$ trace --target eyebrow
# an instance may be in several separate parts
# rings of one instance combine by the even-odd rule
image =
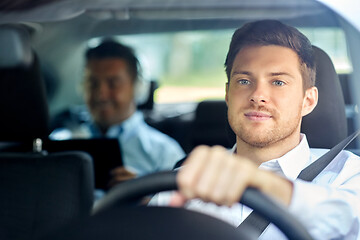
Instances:
[[[250,76],[253,74],[251,72],[245,71],[236,71],[232,73],[231,76],[231,77],[235,75],[246,75]]]
[[[272,76],[285,76],[283,75],[288,76],[290,77],[293,78],[295,77],[289,73],[285,72],[277,72],[269,74]]]
[[[292,78],[294,78],[294,76],[289,73],[285,72],[273,72],[268,75],[275,77],[273,76],[288,76]],[[236,71],[231,74],[231,77],[235,75],[245,75],[252,76],[253,74],[251,72],[247,71]]]

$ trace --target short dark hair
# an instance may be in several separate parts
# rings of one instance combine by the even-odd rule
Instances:
[[[228,81],[230,81],[232,67],[236,56],[241,49],[247,46],[260,46],[275,45],[290,48],[296,52],[300,61],[300,70],[303,80],[303,86],[305,90],[315,85],[315,74],[316,70],[313,50],[310,42],[307,37],[295,28],[284,24],[276,20],[261,20],[259,21],[247,23],[234,32],[226,59],[225,66]]]
[[[112,39],[104,39],[97,47],[87,49],[86,54],[85,52],[85,57],[87,61],[96,59],[112,58],[116,58],[123,59],[127,62],[130,73],[132,76],[134,81],[138,80],[140,69],[140,65],[138,60],[134,53],[133,49],[118,42]]]

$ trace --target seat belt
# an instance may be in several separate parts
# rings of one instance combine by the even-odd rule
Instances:
[[[300,172],[298,179],[311,182],[336,156],[350,143],[360,134],[360,129],[355,132],[343,140],[314,162]],[[265,219],[253,211],[237,228],[237,230],[242,231],[246,231],[247,228],[252,228],[257,231],[253,235],[258,234],[258,238],[262,233],[266,229],[270,222]]]

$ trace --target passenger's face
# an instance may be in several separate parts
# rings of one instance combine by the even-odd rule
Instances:
[[[244,47],[237,55],[233,65],[229,84],[226,91],[226,99],[228,106],[228,116],[230,124],[237,136],[237,140],[255,147],[265,147],[286,139],[290,137],[294,139],[299,136],[300,131],[301,117],[312,111],[316,104],[317,100],[317,93],[316,88],[309,89],[304,93],[301,73],[299,59],[296,53],[292,50],[288,48],[271,45],[269,46],[252,46]]]
[[[125,60],[116,58],[106,58],[104,59],[100,59],[90,60],[87,64],[85,75],[85,100],[96,123],[100,125],[103,128],[107,128],[114,124],[120,123],[129,117],[135,111],[134,94],[134,84],[131,76],[128,70],[128,65]]]

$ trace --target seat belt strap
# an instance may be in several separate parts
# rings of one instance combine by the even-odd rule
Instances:
[[[344,149],[360,134],[360,130],[358,130],[343,140],[331,149],[329,151],[314,162],[300,172],[298,178],[307,181],[312,181],[335,157]]]
[[[360,134],[360,129],[355,132],[343,140],[314,162],[300,172],[298,179],[311,182],[330,162]],[[259,237],[269,224],[269,221],[263,218],[254,211],[236,228],[240,231],[246,231],[244,230],[251,227],[256,230],[257,237]]]

